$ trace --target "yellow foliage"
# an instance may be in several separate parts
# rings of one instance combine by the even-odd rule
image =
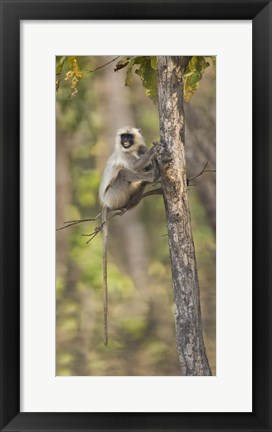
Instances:
[[[71,89],[73,90],[69,97],[71,97],[75,96],[78,92],[77,87],[77,85],[79,81],[82,77],[82,72],[79,68],[78,66],[77,59],[74,57],[69,57],[69,60],[70,68],[66,73],[65,81],[67,81],[70,85]]]

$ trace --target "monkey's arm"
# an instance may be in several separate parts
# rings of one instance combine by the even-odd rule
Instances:
[[[105,192],[106,192],[118,182],[121,180],[128,182],[140,181],[145,182],[154,182],[154,181],[156,177],[154,174],[153,170],[146,172],[135,172],[130,170],[126,168],[122,168],[115,177],[113,177],[107,186],[105,190]]]
[[[133,165],[133,169],[134,171],[138,171],[145,168],[151,162],[155,155],[155,146],[153,146],[153,147],[146,151],[139,159],[135,160],[134,164]]]
[[[116,176],[116,180],[122,179],[127,182],[133,182],[138,181],[152,183],[156,180],[156,176],[153,170],[146,172],[137,172],[131,171],[125,168],[124,168],[119,171],[117,178]]]
[[[120,171],[120,168],[116,166],[111,166],[111,161],[108,162],[109,168],[108,170],[106,167],[103,178],[104,188],[104,192],[105,194],[112,185],[113,185],[117,178]],[[109,173],[109,175],[104,175],[107,173]],[[103,188],[102,189],[103,191]]]

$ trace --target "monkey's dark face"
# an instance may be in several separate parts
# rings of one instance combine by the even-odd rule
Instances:
[[[121,145],[126,149],[131,147],[134,143],[134,135],[130,133],[124,133],[120,135],[121,141]]]

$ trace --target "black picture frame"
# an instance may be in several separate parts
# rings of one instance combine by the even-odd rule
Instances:
[[[1,10],[1,226],[1,421],[1,431],[135,431],[208,431],[212,430],[229,431],[271,431],[271,388],[271,274],[270,270],[271,258],[271,133],[271,83],[272,45],[271,41],[272,1],[252,0],[212,0],[140,1],[78,0],[55,1],[49,0],[23,1],[0,0]],[[20,215],[20,20],[57,20],[105,19],[192,19],[253,20],[253,26],[253,298],[253,413],[45,413],[20,413]]]

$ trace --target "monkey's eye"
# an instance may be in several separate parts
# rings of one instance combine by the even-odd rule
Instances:
[[[127,134],[122,134],[121,137],[122,140],[129,140],[133,139],[133,135],[129,133],[125,133]]]

